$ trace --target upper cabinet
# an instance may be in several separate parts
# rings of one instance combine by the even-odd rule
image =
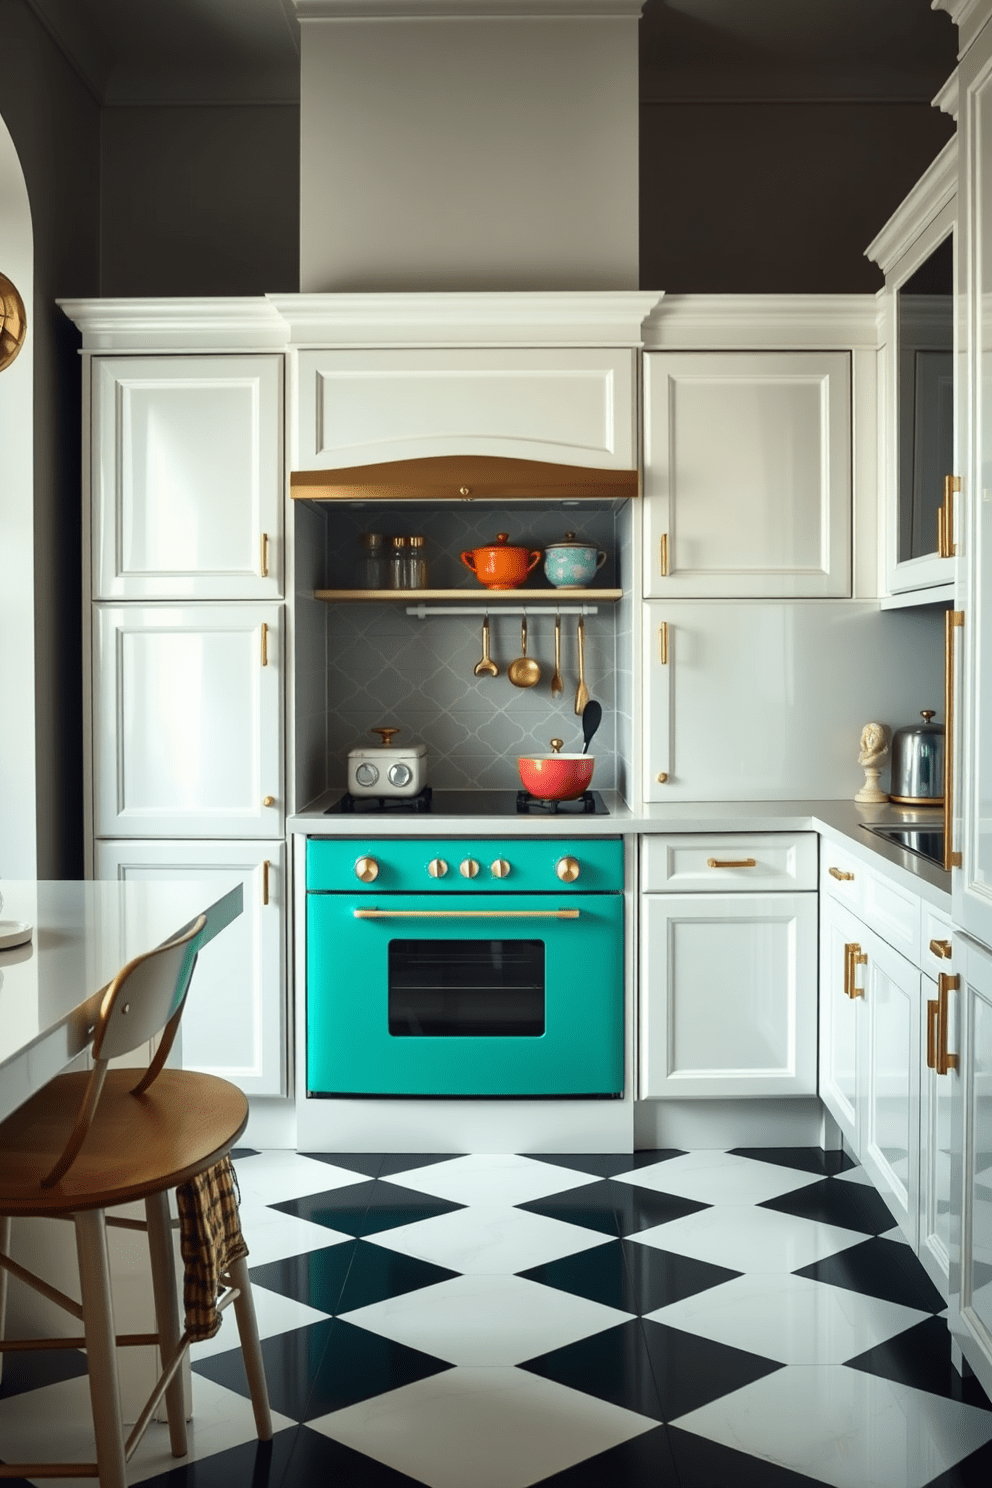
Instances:
[[[547,348],[434,349],[401,348],[361,350],[300,350],[298,358],[298,446],[291,463],[296,470],[338,469],[426,457],[461,455],[499,456],[607,469],[629,469],[636,466],[636,361],[632,348]]]
[[[644,442],[645,595],[654,598],[749,598],[848,597],[851,593],[852,448],[851,443],[851,356],[843,351],[657,352],[645,355]]]
[[[927,592],[953,583],[955,575],[957,473],[955,466],[956,375],[955,254],[957,215],[957,139],[948,144],[866,252],[884,271],[887,280],[880,298],[880,442],[882,537],[885,587],[888,596],[909,596],[918,591],[922,602],[942,596]]]
[[[282,594],[284,470],[283,455],[283,357],[278,355],[147,356],[143,357],[96,357],[92,365],[93,429],[92,458],[92,591],[97,600],[210,599],[278,599]]]

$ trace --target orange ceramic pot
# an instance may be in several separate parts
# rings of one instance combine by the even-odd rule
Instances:
[[[560,753],[561,740],[552,740],[552,749],[556,751],[548,756],[518,757],[518,769],[523,786],[533,796],[540,799],[567,801],[577,799],[590,787],[594,768],[594,758],[589,755]]]
[[[525,581],[529,573],[542,558],[541,552],[509,545],[507,533],[500,533],[494,544],[462,552],[461,561],[473,572],[480,583],[493,590],[505,590],[518,587]]]

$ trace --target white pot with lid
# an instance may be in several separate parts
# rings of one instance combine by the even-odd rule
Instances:
[[[348,758],[348,792],[355,797],[410,797],[419,794],[427,782],[427,750],[424,744],[395,745],[393,737],[401,731],[395,727],[378,727],[369,730],[380,735],[380,746],[360,746],[350,751]]]

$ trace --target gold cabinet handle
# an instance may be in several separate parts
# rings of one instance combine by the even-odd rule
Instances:
[[[941,973],[938,977],[938,1004],[935,1057],[935,1067],[937,1075],[945,1075],[952,1069],[958,1069],[958,1056],[947,1052],[949,1000],[949,992],[958,990],[960,985],[960,976]]]
[[[275,803],[275,798],[269,794],[263,797],[262,803],[263,807],[272,807]]]
[[[962,855],[953,849],[954,798],[955,692],[955,650],[954,631],[964,625],[964,611],[948,610],[945,614],[945,690],[944,703],[945,719],[944,782],[944,867],[946,871],[962,867]]]
[[[954,530],[953,521],[954,494],[961,491],[961,480],[958,476],[946,475],[943,484],[943,502],[938,511],[938,557],[947,558],[956,556],[956,546],[953,539]]]
[[[668,622],[662,622],[660,626],[660,661],[662,666],[667,666],[669,657],[668,634]]]
[[[262,864],[262,902],[263,906],[268,906],[270,897],[270,883],[269,878],[270,868],[270,864],[269,860],[264,860]]]
[[[658,773],[656,778],[658,783],[667,783],[669,778],[668,772],[663,771]]]
[[[268,633],[268,624],[262,621],[261,628],[261,665],[264,667],[268,665],[268,649],[267,645]]]
[[[931,939],[929,943],[929,950],[936,957],[942,959],[951,959],[952,955],[952,946],[949,941],[941,939]]]
[[[660,542],[660,572],[662,577],[669,577],[669,547],[668,534],[666,533],[661,535]]]
[[[262,531],[260,542],[260,571],[263,578],[268,576],[269,546],[268,534]]]
[[[932,1069],[936,1069],[937,1029],[939,1006],[938,1000],[927,1000],[927,1036],[926,1067]]]
[[[718,860],[714,858],[707,858],[707,866],[712,869],[726,869],[751,868],[756,866],[756,860],[752,858],[740,860]]]
[[[387,910],[358,908],[353,911],[353,917],[360,919],[415,918],[483,918],[506,919],[526,918],[530,919],[551,918],[562,920],[579,918],[581,910],[564,908],[555,910],[436,910]]]
[[[868,958],[858,943],[845,943],[845,954],[844,993],[852,1000],[864,996],[864,989],[856,987],[856,977],[855,966],[867,964]]]
[[[839,881],[849,881],[854,880],[855,875],[851,872],[846,871],[830,865],[828,872],[830,876]]]

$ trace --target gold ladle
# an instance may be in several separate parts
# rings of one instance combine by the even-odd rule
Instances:
[[[550,687],[552,697],[559,697],[564,691],[564,685],[560,670],[561,617],[556,613],[555,622],[554,647],[555,651],[555,667]]]
[[[527,656],[527,623],[526,616],[522,619],[521,630],[521,641],[522,655],[511,663],[507,671],[507,675],[512,684],[521,688],[533,687],[541,680],[541,669],[539,663],[534,659]]]
[[[482,633],[482,640],[483,654],[481,659],[474,668],[474,674],[479,677],[486,676],[495,677],[499,675],[499,667],[490,659],[490,627],[489,616],[486,615],[483,622]]]

